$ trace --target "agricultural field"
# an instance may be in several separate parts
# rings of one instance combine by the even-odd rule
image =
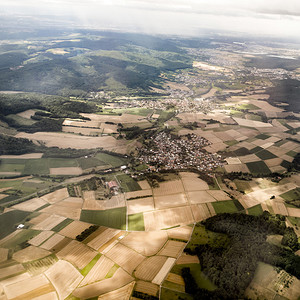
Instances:
[[[3,40],[0,49],[0,63],[4,71],[0,84],[3,88],[27,92],[13,93],[0,92],[1,121],[0,130],[0,299],[88,299],[92,300],[131,299],[194,299],[186,290],[183,268],[189,268],[197,288],[213,291],[221,287],[216,285],[218,268],[211,280],[200,255],[189,255],[201,244],[211,248],[210,255],[229,246],[229,236],[208,230],[203,225],[207,219],[238,212],[236,218],[261,216],[265,211],[286,216],[286,225],[293,227],[299,237],[299,151],[300,131],[299,110],[284,90],[293,94],[299,74],[299,50],[278,44],[253,42],[237,42],[219,37],[198,39],[165,38],[152,36],[101,32],[101,38],[94,32],[69,33],[66,28],[60,36],[39,39],[35,31],[29,46],[20,39]],[[300,293],[299,280],[281,269],[259,262],[254,278],[247,289],[245,296],[251,299],[297,299]],[[284,235],[272,234],[266,240],[278,247]],[[151,161],[141,155],[145,147],[150,151],[157,151]],[[40,86],[31,87],[30,74],[40,79]],[[176,160],[176,152],[187,154],[184,162]],[[49,66],[46,78],[39,68]],[[162,138],[154,149],[156,139],[161,133]],[[28,77],[25,85],[21,78]]]

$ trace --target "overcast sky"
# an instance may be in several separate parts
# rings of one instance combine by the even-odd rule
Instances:
[[[205,29],[228,30],[255,34],[300,37],[300,0],[294,0],[173,0],[1,0],[0,14],[15,14],[20,13],[33,16],[41,15],[66,16],[74,18],[77,24],[97,28],[113,28],[125,30],[129,29],[149,33],[192,35],[198,33],[201,28]]]

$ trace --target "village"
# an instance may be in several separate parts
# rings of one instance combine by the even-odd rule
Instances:
[[[217,167],[222,166],[224,163],[220,155],[208,153],[203,147],[210,145],[210,142],[204,138],[194,134],[190,134],[179,138],[165,132],[160,132],[150,140],[151,147],[145,147],[139,150],[138,159],[143,163],[150,165],[152,170],[158,171],[163,170],[186,169],[194,168],[200,171],[210,171]]]

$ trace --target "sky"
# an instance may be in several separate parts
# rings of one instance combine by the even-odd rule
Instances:
[[[0,0],[0,15],[12,15],[21,14],[34,17],[41,16],[47,16],[71,18],[78,27],[102,28],[135,31],[152,34],[170,34],[191,36],[196,35],[203,29],[233,31],[258,35],[269,35],[283,37],[300,37],[300,0],[294,0],[179,0]]]

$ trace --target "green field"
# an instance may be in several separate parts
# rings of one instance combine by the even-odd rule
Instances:
[[[125,230],[126,228],[126,207],[120,207],[122,208],[117,208],[103,211],[87,210],[82,210],[80,220],[86,222],[98,225],[105,226],[118,229],[122,229]]]
[[[144,224],[144,220],[143,213],[136,213],[138,214],[129,215],[128,218],[128,230],[131,231],[144,231],[145,229]]]
[[[60,223],[53,228],[51,230],[55,232],[58,232],[74,221],[75,220],[70,219],[66,219]]]
[[[224,234],[213,232],[206,229],[205,226],[198,224],[195,225],[190,241],[186,247],[186,249],[191,249],[189,250],[195,251],[195,248],[199,245],[205,244],[209,244],[210,246],[219,247],[223,245],[224,246],[228,241],[228,237]]]
[[[256,110],[261,109],[253,104],[249,103],[242,103],[244,104],[239,104],[237,108],[240,109]]]
[[[242,191],[246,193],[251,192],[252,190],[252,189],[248,181],[235,179],[234,182],[236,186],[238,191]]]
[[[36,121],[34,121],[34,120],[30,118],[31,119],[24,118],[18,115],[12,114],[11,115],[7,115],[6,118],[10,119],[17,123],[18,125],[23,126],[30,126],[36,123]]]
[[[102,254],[98,253],[91,261],[92,262],[88,262],[90,263],[84,267],[81,271],[81,274],[84,276],[86,276],[93,267],[97,262],[100,258]]]
[[[260,204],[257,205],[250,208],[248,208],[248,212],[250,216],[251,215],[258,216],[262,214],[263,212],[262,208]]]
[[[213,208],[214,206],[215,211],[217,214],[222,213],[230,213],[237,212],[238,210],[238,209],[234,203],[234,201],[220,201],[218,202],[212,202]]]
[[[237,141],[235,140],[231,140],[223,142],[229,146],[232,146],[240,142]]]
[[[250,154],[253,153],[251,154],[255,154],[260,151],[265,150],[261,147],[258,146],[250,150]]]
[[[256,136],[255,137],[255,138],[264,140],[270,137],[269,135],[264,134],[260,134]]]
[[[123,113],[135,115],[145,116],[145,117],[152,113],[153,111],[152,109],[144,108],[140,108],[136,107],[138,108],[132,108],[118,109],[114,109],[115,114],[116,113],[118,113],[125,114]]]
[[[24,164],[10,164],[3,161],[2,161],[0,165],[0,172],[20,172],[22,173],[24,169]]]
[[[257,156],[261,159],[264,160],[275,158],[277,158],[277,156],[276,156],[272,153],[267,150],[260,150],[262,151],[258,151],[258,152],[254,154]]]
[[[48,162],[49,168],[53,168],[68,167],[78,167],[78,164],[76,160],[75,159],[57,158],[48,158]]]
[[[285,154],[290,156],[293,157],[295,157],[297,154],[297,152],[293,151],[290,151]]]
[[[29,175],[33,174],[42,175],[47,175],[50,173],[49,168],[48,159],[43,159],[31,159],[27,161],[25,165],[24,174],[29,174]]]
[[[25,223],[25,219],[32,213],[18,210],[13,210],[0,215],[0,229],[1,227],[0,234],[0,240],[11,233],[16,230],[15,226],[20,224],[21,223]]]
[[[81,158],[77,159],[77,161],[79,165],[83,170],[96,167],[99,166],[104,166],[107,164],[102,161],[98,159],[93,157],[88,157],[90,158]]]
[[[190,268],[190,271],[197,284],[199,288],[205,289],[211,291],[215,290],[217,287],[202,273],[200,264],[193,263],[191,264],[184,264],[176,265],[172,268],[171,272],[176,274],[181,275],[181,270],[186,267]]]
[[[20,250],[22,247],[20,246],[22,246],[21,244],[26,242],[28,241],[40,233],[41,231],[29,229],[23,229],[17,234],[1,245],[1,247],[12,249],[15,249],[17,246]]]
[[[280,197],[281,197],[287,201],[299,200],[300,198],[300,188],[295,188],[297,189],[294,189],[280,195]]]
[[[260,175],[258,174],[267,175],[271,173],[271,172],[267,166],[263,161],[257,161],[259,162],[254,162],[246,163],[247,166],[250,172],[251,173],[255,175]]]
[[[121,187],[125,193],[126,192],[141,190],[141,188],[137,182],[128,175],[124,174],[120,175],[118,175],[117,178],[120,183]]]
[[[112,155],[105,153],[97,153],[95,156],[95,158],[101,161],[105,164],[109,164],[113,167],[116,167],[127,164],[127,162],[126,158],[121,157]]]
[[[161,291],[161,295],[160,299],[163,300],[171,300],[169,299],[176,300],[193,300],[193,297],[191,295],[184,293],[183,293],[169,289],[162,287]]]

